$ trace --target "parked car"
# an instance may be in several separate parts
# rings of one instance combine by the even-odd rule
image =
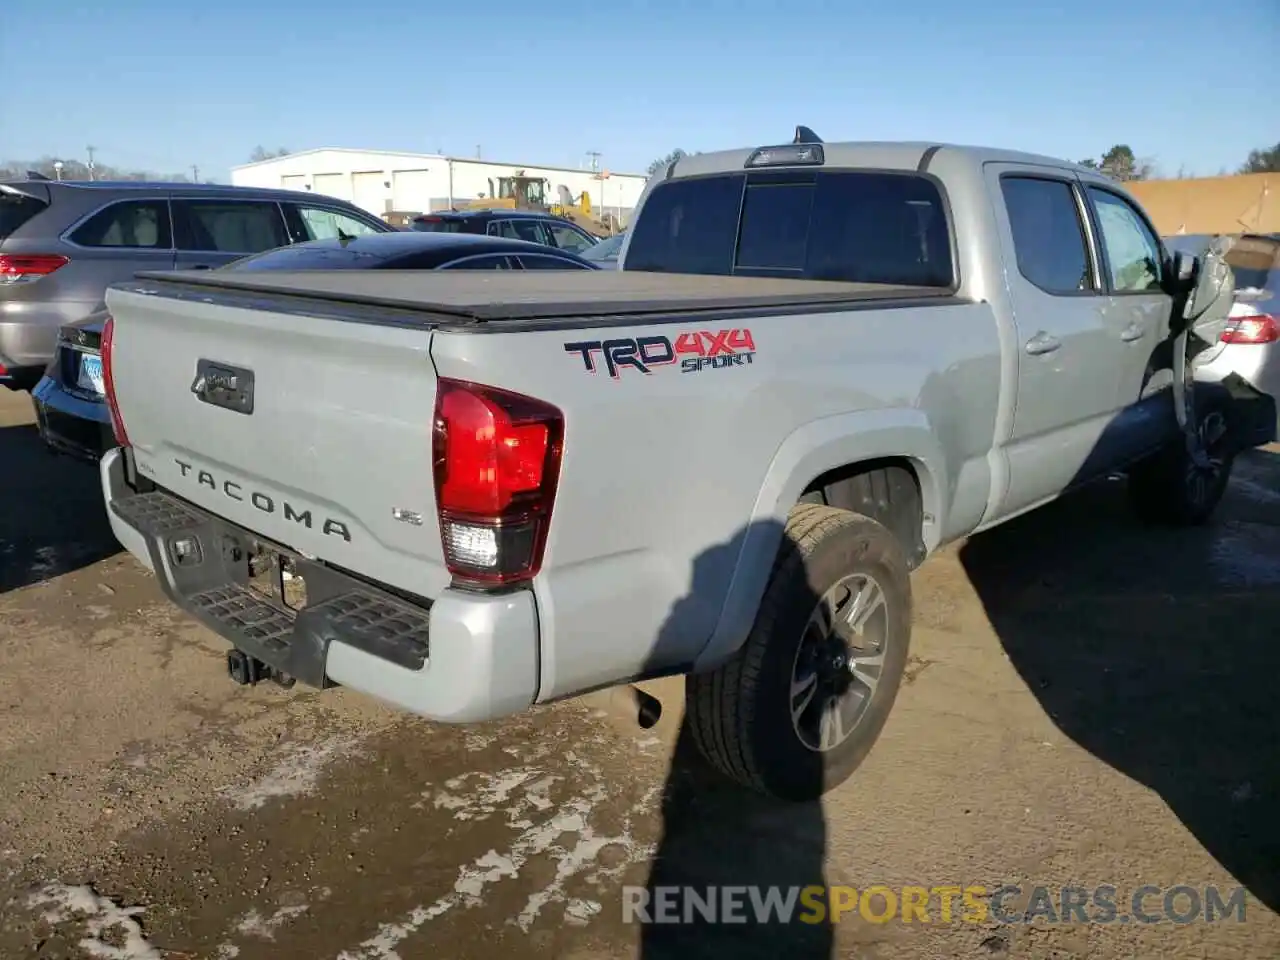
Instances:
[[[599,243],[581,252],[582,257],[596,264],[603,269],[616,269],[618,265],[618,259],[625,236],[625,232],[604,239]]]
[[[1235,374],[1258,390],[1280,401],[1280,234],[1242,234],[1233,238],[1235,243],[1225,258],[1235,277],[1235,295],[1227,326],[1216,343],[1197,357],[1197,378],[1220,383]],[[1164,238],[1168,248],[1201,255],[1213,238],[1206,235],[1184,235]]]
[[[540,212],[509,209],[485,209],[481,210],[449,211],[419,215],[411,221],[410,228],[416,231],[484,234],[539,243],[580,254],[599,243],[598,238],[567,219]]]
[[[49,181],[45,179],[0,182],[0,381],[13,389],[31,389],[53,357],[58,329],[101,308],[106,286],[147,269],[210,269],[247,254],[290,243],[340,235],[359,236],[393,230],[385,222],[345,201],[293,191],[182,183]]]
[[[1221,500],[1236,452],[1220,392],[1208,386],[1184,406],[1186,380],[1150,380],[1150,364],[1226,320],[1222,272],[1166,255],[1148,218],[1123,185],[1084,167],[1023,153],[936,144],[825,144],[800,127],[795,143],[702,154],[655,174],[638,203],[622,270],[469,276],[434,285],[412,275],[215,272],[196,290],[180,276],[112,287],[103,350],[116,448],[103,457],[100,473],[113,532],[181,608],[230,642],[227,670],[238,683],[268,677],[352,688],[444,722],[480,721],[632,679],[688,673],[684,721],[710,762],[742,786],[789,799],[812,799],[849,777],[880,735],[909,661],[912,570],[941,546],[1055,500],[1066,491],[1125,469],[1134,506],[1152,521],[1201,523]],[[283,595],[281,566],[303,587],[305,603]],[[654,719],[652,702],[638,695],[637,717]]]
[[[594,265],[573,254],[529,242],[466,234],[427,234],[397,231],[392,233],[370,234],[352,239],[328,238],[281,247],[237,260],[214,271],[373,270],[501,270],[596,269]],[[61,328],[55,356],[32,394],[41,436],[51,450],[96,462],[114,444],[103,394],[103,369],[99,343],[107,313],[105,309]]]

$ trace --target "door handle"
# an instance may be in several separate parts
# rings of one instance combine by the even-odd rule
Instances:
[[[213,269],[212,265],[206,264],[197,264],[193,265],[189,265],[188,269],[195,270],[209,270]]]
[[[1122,331],[1119,338],[1124,342],[1134,342],[1144,337],[1145,333],[1145,326],[1135,321]]]
[[[1060,348],[1061,344],[1060,340],[1041,330],[1025,344],[1025,349],[1028,354],[1034,356],[1052,353]]]

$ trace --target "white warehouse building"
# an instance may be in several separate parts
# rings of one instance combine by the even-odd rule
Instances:
[[[319,148],[232,167],[232,185],[304,190],[347,200],[379,216],[387,212],[427,212],[444,209],[482,197],[496,197],[499,177],[526,176],[548,179],[547,202],[559,203],[565,191],[575,203],[583,192],[589,196],[592,210],[617,216],[624,224],[637,203],[647,178],[643,175],[603,172],[603,176],[591,170],[504,163],[430,154],[409,154],[338,148]]]

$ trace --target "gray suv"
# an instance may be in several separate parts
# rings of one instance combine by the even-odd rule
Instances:
[[[293,191],[177,183],[52,181],[35,177],[22,181],[0,181],[0,382],[16,390],[35,386],[54,354],[59,328],[101,309],[106,288],[143,270],[212,269],[243,256],[300,241],[387,232],[394,229],[380,219],[342,200]]]

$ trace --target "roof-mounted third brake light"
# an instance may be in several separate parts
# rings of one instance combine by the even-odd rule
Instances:
[[[751,168],[778,166],[807,166],[822,165],[824,161],[824,154],[822,146],[817,144],[791,144],[758,148],[750,154],[744,166]]]
[[[797,126],[792,144],[756,148],[749,156],[745,164],[746,168],[753,168],[777,166],[812,166],[823,165],[825,160],[823,142],[809,127]]]

